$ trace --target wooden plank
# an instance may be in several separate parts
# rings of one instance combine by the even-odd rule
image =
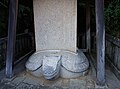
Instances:
[[[106,34],[106,40],[107,40],[112,43],[118,46],[119,48],[120,46],[120,39],[112,36],[108,34]]]
[[[97,84],[103,86],[105,85],[105,31],[104,16],[104,0],[97,0],[95,1],[96,11],[96,35],[97,49]]]
[[[6,76],[7,78],[11,78],[13,75],[13,64],[14,56],[15,46],[16,32],[17,18],[17,14],[18,4],[18,0],[10,0],[9,3],[9,15],[8,30],[8,35],[7,48],[6,63]]]
[[[87,38],[86,36],[87,40],[86,39],[87,48],[88,52],[90,52],[91,44],[90,31],[90,0],[86,0],[86,34]]]

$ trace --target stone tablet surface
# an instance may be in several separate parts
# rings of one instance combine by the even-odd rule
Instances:
[[[67,50],[71,51],[76,52],[77,42],[76,44],[77,36],[76,38],[77,30],[77,0],[33,0],[34,4],[34,15],[35,31],[36,47],[36,51],[43,50]]]

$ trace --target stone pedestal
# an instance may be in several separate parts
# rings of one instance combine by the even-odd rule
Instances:
[[[73,78],[78,77],[85,74],[86,73],[89,66],[88,60],[82,52],[77,50],[77,36],[76,38],[77,32],[77,0],[33,0],[34,4],[34,17],[35,29],[36,49],[37,53],[36,51],[29,59],[26,64],[26,67],[28,71],[29,72],[35,76],[40,77],[40,76],[44,76],[46,79],[50,79],[57,78],[59,75],[64,78]]]

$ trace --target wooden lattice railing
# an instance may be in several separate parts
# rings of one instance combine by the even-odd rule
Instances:
[[[33,34],[29,33],[21,33],[23,34],[19,34],[16,36],[16,40],[15,53],[15,58],[14,62],[17,62],[19,59],[21,57],[34,50],[35,50],[34,43],[34,38]],[[0,69],[4,67],[5,65],[6,55],[7,41],[7,37],[3,38],[1,38],[0,41]]]
[[[119,80],[120,78],[120,39],[112,36],[108,34],[106,34],[106,43],[105,41],[106,45],[105,43],[106,47],[105,45],[106,49],[105,47],[106,51],[105,49],[106,56],[105,54],[106,61],[109,65],[114,73],[118,78]],[[91,44],[92,42],[91,47],[91,54],[93,57],[97,57],[96,50],[96,36],[94,32],[91,36]],[[93,60],[93,63],[96,69],[97,66],[97,59],[95,60]]]
[[[106,54],[107,60],[109,61],[111,68],[112,66],[113,71],[120,80],[120,39],[119,38],[113,37],[107,34],[106,37]]]

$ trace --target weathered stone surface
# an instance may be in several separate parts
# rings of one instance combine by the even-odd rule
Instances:
[[[30,76],[26,78],[23,82],[23,83],[31,85],[37,85],[35,86],[39,85],[40,81],[34,78],[35,77],[30,77]]]
[[[40,51],[34,54],[40,55],[38,57],[42,58],[43,59],[29,59],[31,60],[30,61],[33,66],[35,65],[36,67],[35,63],[38,64],[36,63],[38,62],[38,63],[42,63],[41,65],[42,65],[41,67],[36,70],[32,71],[29,72],[35,76],[40,77],[43,75],[41,74],[43,74],[45,78],[49,78],[53,77],[58,76],[59,71],[60,69],[60,76],[64,78],[73,78],[81,76],[85,74],[86,73],[89,66],[88,60],[87,59],[83,53],[83,52],[79,50],[77,53],[72,52],[68,51],[61,50],[57,51],[59,50],[48,50],[44,51]],[[53,67],[53,69],[51,72],[49,68],[52,67]],[[46,72],[48,68],[49,71],[48,75]],[[36,60],[37,62],[31,61],[32,60]],[[34,58],[38,58],[36,57],[31,57]],[[39,62],[38,61],[39,60],[41,61]],[[48,66],[50,67],[47,67]]]
[[[44,56],[42,67],[43,69],[43,74],[46,79],[52,79],[59,75],[59,73],[61,65],[61,56]]]
[[[57,50],[55,49],[62,50],[68,50],[76,52],[77,45],[76,41],[77,37],[76,38],[77,30],[77,0],[33,0],[34,4],[34,14],[35,30],[36,48],[37,51],[42,50],[50,50],[48,49]]]
[[[83,53],[83,52],[79,50],[77,51],[79,52],[75,53],[64,51],[62,53],[62,66],[68,70],[72,72],[79,72],[77,73],[82,72],[88,69],[89,65],[88,59],[86,57]]]
[[[57,67],[57,65],[58,65],[60,60],[60,56],[45,56],[45,58],[43,60],[43,66],[42,64],[43,72],[46,74],[51,74],[51,72],[55,71]]]
[[[88,89],[90,88],[85,88],[86,85],[86,81],[77,79],[70,79],[70,87],[75,87],[72,89]]]
[[[24,81],[25,77],[19,77],[21,76],[17,77],[13,80],[12,79],[12,83],[15,85],[18,85],[22,82]]]
[[[26,68],[31,71],[33,71],[39,68],[40,66],[41,68],[43,58],[44,57],[40,55],[43,55],[41,51],[41,53],[37,52],[33,54],[26,63]]]
[[[43,72],[42,74],[43,70],[42,72],[42,66],[40,67],[36,70],[32,71],[28,70],[26,71],[33,75],[37,77],[42,77],[43,75],[42,76]]]
[[[79,74],[79,72],[77,73],[69,71],[63,67],[61,67],[60,77],[61,76],[63,78],[76,78],[84,75],[84,72],[80,72]]]
[[[22,83],[15,88],[16,89],[29,89],[29,85],[24,83]]]

